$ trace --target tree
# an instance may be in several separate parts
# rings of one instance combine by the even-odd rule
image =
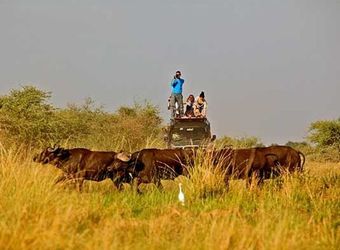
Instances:
[[[309,129],[309,133],[310,133],[308,137],[311,142],[315,144],[318,148],[333,148],[337,150],[339,154],[340,152],[340,117],[339,119],[333,120],[329,120],[317,121],[311,124],[310,128]]]
[[[54,128],[54,119],[52,119],[54,110],[53,106],[47,102],[51,96],[49,92],[44,92],[32,86],[25,86],[18,90],[11,90],[9,94],[0,97],[0,128],[7,136],[7,140],[12,139],[21,143],[27,143],[36,142],[41,140],[45,140],[50,137],[53,137]]]
[[[117,150],[123,149],[133,151],[156,144],[161,145],[161,135],[162,121],[158,107],[146,102],[142,104],[136,104],[132,106],[122,106],[117,111],[112,113],[105,111],[103,107],[97,106],[91,98],[86,98],[83,105],[69,105],[65,108],[59,109],[54,108],[49,102],[52,93],[40,90],[33,86],[25,86],[20,89],[12,90],[8,95],[0,96],[0,134],[1,142],[7,142],[9,144],[29,144],[33,146],[45,146],[49,144],[66,144],[69,146],[80,146],[94,149]]]

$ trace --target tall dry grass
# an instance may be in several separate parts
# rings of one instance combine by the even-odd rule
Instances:
[[[307,163],[306,172],[303,176],[287,176],[282,179],[267,181],[262,189],[247,190],[243,181],[232,181],[229,190],[225,192],[221,176],[203,161],[197,162],[190,180],[182,177],[174,181],[163,181],[164,190],[149,188],[141,195],[137,195],[128,188],[121,192],[117,191],[109,180],[99,183],[87,182],[82,193],[77,192],[72,186],[57,186],[52,183],[60,171],[50,166],[43,166],[32,162],[30,153],[22,149],[6,148],[1,147],[0,152],[0,249],[7,249],[226,249],[339,249],[340,202],[340,164]],[[177,185],[179,181],[183,182],[187,202],[184,207],[177,202]]]

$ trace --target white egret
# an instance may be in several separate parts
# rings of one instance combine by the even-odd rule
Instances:
[[[179,192],[178,196],[179,202],[183,205],[184,205],[185,199],[184,192],[183,194],[182,187],[182,183],[179,183]]]

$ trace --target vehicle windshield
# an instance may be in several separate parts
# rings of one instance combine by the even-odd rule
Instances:
[[[186,145],[200,145],[202,142],[210,137],[210,134],[208,130],[208,127],[199,127],[191,126],[189,127],[177,127],[173,128],[171,135],[171,140],[173,145],[177,146]]]

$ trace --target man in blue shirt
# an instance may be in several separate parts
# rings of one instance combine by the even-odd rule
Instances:
[[[170,105],[171,119],[175,118],[176,114],[176,103],[177,103],[179,111],[179,116],[182,117],[184,112],[183,111],[183,101],[182,88],[184,83],[184,79],[181,78],[181,73],[180,71],[176,71],[176,74],[171,82],[172,91],[170,99]]]

